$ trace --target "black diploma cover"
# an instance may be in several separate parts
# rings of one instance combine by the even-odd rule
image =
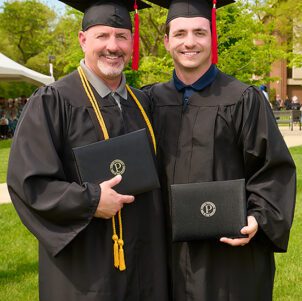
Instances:
[[[120,193],[134,195],[153,190],[154,189],[160,187],[158,176],[150,144],[147,136],[146,129],[142,129],[127,134],[105,140],[100,141],[84,146],[73,148],[74,155],[81,183],[87,182],[100,183],[113,177],[118,174],[122,174],[122,181],[116,186],[113,189]]]
[[[247,237],[239,232],[247,224],[246,201],[245,179],[238,179],[236,180],[207,182],[183,184],[177,184],[171,185],[172,231],[172,239],[174,242],[181,241],[188,241],[217,238],[226,237],[232,238]]]

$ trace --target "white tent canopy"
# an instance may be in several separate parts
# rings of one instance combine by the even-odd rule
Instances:
[[[35,71],[21,65],[12,60],[4,55],[0,52],[0,80],[17,81],[24,81],[40,86],[40,85],[49,84],[53,82],[54,82],[54,78],[52,76],[48,76]]]

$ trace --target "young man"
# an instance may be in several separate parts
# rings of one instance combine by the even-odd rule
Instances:
[[[155,131],[158,138],[158,157],[162,165],[162,180],[168,212],[170,213],[170,185],[175,184],[230,180],[244,178],[246,182],[247,208],[247,226],[240,231],[248,237],[233,239],[225,237],[215,240],[204,240],[175,243],[170,244],[171,254],[170,267],[174,301],[194,300],[233,301],[271,301],[275,269],[274,252],[286,252],[293,216],[295,200],[295,166],[277,126],[268,103],[259,90],[221,72],[212,61],[211,8],[210,1],[200,0],[174,0],[170,6],[167,19],[167,28],[164,42],[174,61],[175,68],[172,79],[168,82],[152,86],[149,91],[154,101],[154,121]],[[230,1],[216,1],[222,6]],[[162,1],[155,1],[155,3],[162,4]]]
[[[126,89],[126,80],[122,72],[132,54],[132,27],[129,12],[122,2],[113,1],[94,4],[86,10],[83,19],[79,40],[85,56],[80,64],[82,73],[75,71],[52,85],[43,87],[34,93],[24,109],[17,129],[11,150],[7,181],[12,200],[23,222],[39,241],[39,284],[41,301],[116,301],[167,300],[166,259],[163,214],[160,200],[154,191],[134,196],[118,194],[113,188],[121,181],[120,175],[101,184],[87,183],[80,185],[71,148],[87,145],[104,138],[81,78],[86,77],[99,107],[110,137],[115,137],[147,126],[140,110]],[[111,219],[122,208],[122,230],[116,218],[116,231],[123,231],[123,248],[125,255],[126,267],[115,268],[113,264],[113,227]],[[143,108],[148,109],[148,99],[140,90],[131,89],[140,101]],[[74,1],[75,8],[84,9],[87,3]]]

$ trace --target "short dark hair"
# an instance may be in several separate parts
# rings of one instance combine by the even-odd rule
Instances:
[[[169,23],[165,25],[165,34],[169,36],[170,27],[170,23]]]

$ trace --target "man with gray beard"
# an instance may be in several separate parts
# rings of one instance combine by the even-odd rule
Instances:
[[[119,194],[113,188],[122,180],[120,175],[101,183],[80,183],[72,150],[73,148],[90,144],[106,138],[106,132],[113,138],[143,128],[148,128],[151,136],[152,129],[148,119],[149,111],[148,99],[141,91],[129,87],[122,72],[132,55],[132,26],[128,8],[120,1],[99,2],[87,8],[91,1],[67,1],[74,7],[85,12],[78,38],[85,56],[78,69],[67,76],[51,85],[40,88],[32,95],[22,113],[15,135],[11,151],[7,180],[10,194],[15,207],[23,223],[39,240],[39,280],[40,300],[47,301],[127,301],[166,301],[168,298],[163,210],[158,191],[147,192],[135,196]],[[99,107],[106,131],[99,125],[94,108]],[[116,259],[113,246],[117,241],[124,254]],[[122,214],[114,217],[123,208]]]

